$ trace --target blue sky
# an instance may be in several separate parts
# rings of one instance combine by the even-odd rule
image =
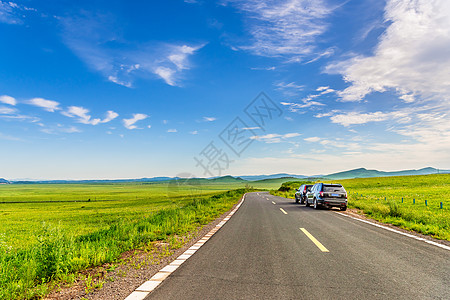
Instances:
[[[59,179],[131,178],[188,174],[202,176],[266,174],[283,172],[308,175],[328,173],[362,167],[389,171],[430,166],[450,169],[450,120],[449,116],[450,64],[450,2],[443,0],[285,1],[230,0],[208,1],[0,1],[0,178]],[[265,109],[264,125],[248,111],[259,108]],[[235,128],[240,135],[240,145],[229,133]]]

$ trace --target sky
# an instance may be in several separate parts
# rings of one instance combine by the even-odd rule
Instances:
[[[0,1],[0,177],[11,179],[108,179],[165,176],[191,176],[202,177],[285,173],[306,175],[325,174],[362,167],[387,171],[428,167],[450,169],[450,0],[316,0],[260,1],[256,0],[86,1],[24,1]]]

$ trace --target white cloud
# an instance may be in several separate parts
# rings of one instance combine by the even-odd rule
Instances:
[[[322,139],[318,137],[311,137],[303,139],[308,142],[318,142]]]
[[[40,107],[50,112],[53,112],[57,110],[60,110],[59,103],[59,102],[54,101],[41,98],[34,98],[26,102],[29,104],[35,106]]]
[[[286,140],[287,139],[300,136],[300,134],[298,133],[289,133],[285,134],[268,134],[261,136],[252,136],[251,139],[253,139],[261,141],[267,143],[279,143]]]
[[[123,123],[125,127],[126,128],[132,130],[130,129],[135,129],[139,128],[135,125],[134,124],[139,121],[142,120],[146,119],[148,116],[145,114],[137,113],[139,114],[133,114],[133,118],[127,119],[123,119]]]
[[[249,69],[254,70],[261,70],[272,71],[276,69],[276,67],[274,66],[270,66],[272,67],[253,67]]]
[[[168,129],[167,132],[170,133],[176,133],[177,131],[177,129]]]
[[[367,113],[362,113],[352,112],[335,115],[330,117],[331,121],[338,124],[345,126],[364,124],[370,122],[378,122],[387,120],[390,116],[390,113],[385,113],[378,111],[379,112]]]
[[[101,119],[95,118],[97,119],[91,119],[91,117],[89,114],[89,110],[85,108],[77,106],[70,106],[67,111],[61,113],[64,115],[70,117],[74,117],[78,119],[78,122],[85,124],[96,125],[100,123]]]
[[[23,6],[19,6],[19,5],[13,2],[8,1],[0,1],[0,23],[13,24],[21,24],[23,23],[22,19],[24,16],[22,11],[27,10],[27,8]]]
[[[58,125],[53,127],[48,127],[41,123],[41,124],[38,125],[41,127],[40,131],[47,134],[51,134],[68,133],[78,133],[82,132],[81,130],[74,126],[66,127],[60,124],[56,124]]]
[[[214,117],[203,117],[203,121],[208,122],[212,122],[216,120],[218,120]]]
[[[85,124],[96,125],[100,123],[106,123],[111,121],[119,116],[120,115],[113,111],[107,111],[105,118],[106,119],[95,118],[93,119],[89,114],[89,110],[83,107],[75,106],[70,106],[67,111],[62,112],[63,115],[74,118],[77,118],[78,122],[81,123]]]
[[[396,91],[404,102],[412,102],[419,96],[423,99],[435,99],[442,102],[447,103],[450,98],[450,40],[450,1],[442,0],[419,0],[411,1],[389,0],[386,5],[384,19],[389,25],[379,41],[372,56],[357,56],[350,59],[327,65],[326,72],[340,74],[351,85],[338,93],[343,101],[359,101],[372,92],[384,92],[390,90]]]
[[[0,114],[7,115],[14,114],[18,111],[16,109],[9,107],[0,107]]]
[[[276,90],[280,90],[281,91],[287,96],[294,96],[298,95],[299,92],[303,90],[305,86],[303,85],[299,85],[294,82],[287,83],[283,82],[278,82],[273,84],[276,86]]]
[[[160,67],[155,68],[153,72],[161,78],[169,85],[174,86],[176,85],[174,77],[176,72],[176,71],[170,68],[160,66]]]
[[[105,123],[109,122],[113,120],[119,116],[119,114],[115,112],[110,110],[111,111],[107,111],[107,113],[105,119],[102,120],[101,123]]]
[[[327,113],[321,114],[316,115],[315,117],[330,117],[331,122],[347,127],[351,125],[358,125],[365,124],[371,122],[394,121],[398,124],[404,124],[412,122],[412,117],[421,111],[427,111],[433,108],[427,107],[421,107],[419,108],[408,108],[400,109],[395,111],[387,112],[380,112],[382,111],[364,113],[356,112],[349,112],[343,113],[336,110]]]
[[[280,56],[290,57],[289,61],[293,62],[297,61],[301,61],[303,57],[317,57],[323,55],[323,51],[318,50],[316,47],[317,37],[326,31],[328,26],[324,20],[332,13],[333,8],[327,6],[325,1],[319,0],[315,1],[303,0],[291,1],[293,0],[273,0],[269,1],[251,0],[229,0],[224,3],[231,3],[244,13],[247,28],[252,37],[252,44],[241,46],[238,48],[249,51],[257,55],[273,57]],[[328,49],[324,51],[329,53]]]
[[[17,103],[16,99],[10,96],[6,95],[2,95],[1,97],[0,95],[0,102],[11,105],[15,106]]]
[[[324,106],[326,105],[322,103],[317,101],[311,101],[311,98],[309,97],[306,98],[301,100],[303,103],[283,102],[279,102],[284,106],[288,106],[290,112],[298,112],[302,109],[303,109],[315,106]]]
[[[197,130],[189,132],[189,133],[193,135],[197,135],[198,133],[198,131]]]
[[[242,128],[242,130],[257,130],[262,128],[259,127],[246,127]]]
[[[85,11],[65,18],[60,18],[64,31],[63,38],[66,45],[91,68],[100,73],[109,81],[127,87],[132,87],[136,78],[149,78],[157,76],[172,86],[180,86],[183,76],[183,72],[191,68],[189,58],[205,45],[189,45],[182,43],[167,43],[157,42],[136,44],[128,42],[123,38],[121,24],[110,14],[94,14]]]

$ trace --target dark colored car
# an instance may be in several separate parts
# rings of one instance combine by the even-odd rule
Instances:
[[[341,184],[336,184],[316,183],[307,194],[306,201],[306,207],[312,204],[316,210],[322,206],[330,208],[331,207],[339,207],[341,211],[345,211],[347,208],[347,192]]]
[[[306,199],[306,194],[312,189],[310,188],[314,185],[303,184],[296,190],[295,197],[295,202],[298,203],[304,204]]]

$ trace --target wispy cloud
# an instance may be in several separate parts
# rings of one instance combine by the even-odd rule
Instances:
[[[277,88],[275,89],[281,91],[287,96],[296,96],[300,93],[299,92],[303,91],[305,87],[304,85],[300,85],[294,82],[288,82],[290,83],[282,82],[277,82],[273,85]]]
[[[13,24],[23,24],[23,20],[22,20],[27,12],[32,12],[37,10],[11,1],[0,1],[0,23]]]
[[[1,97],[0,95],[0,102],[11,105],[15,106],[17,104],[17,100],[14,98],[10,96],[6,95],[2,95]]]
[[[50,112],[53,112],[57,110],[58,110],[62,109],[59,107],[60,103],[56,101],[44,99],[45,98],[34,98],[32,99],[27,101],[26,103],[31,105],[39,107]]]
[[[81,130],[74,126],[71,126],[67,127],[60,124],[56,125],[58,126],[48,127],[42,124],[43,125],[40,131],[47,134],[51,134],[70,133],[78,133],[82,132]]]
[[[311,137],[303,139],[308,142],[317,142],[321,140],[319,137]]]
[[[197,135],[199,133],[197,132],[199,131],[195,130],[190,132],[189,133],[193,135]]]
[[[280,102],[283,106],[287,106],[290,112],[298,112],[302,113],[306,112],[302,109],[309,108],[315,106],[324,106],[326,105],[322,103],[317,101],[312,101],[312,99],[306,98],[304,99],[302,99],[302,103],[286,102]]]
[[[168,129],[167,132],[170,133],[176,133],[177,131],[177,129]]]
[[[119,116],[120,115],[113,111],[107,111],[106,115],[104,119],[96,118],[92,118],[89,114],[89,110],[83,107],[77,106],[69,106],[67,110],[67,111],[62,112],[62,114],[69,117],[76,118],[79,123],[85,124],[96,125],[100,123],[106,123],[111,121]]]
[[[213,117],[205,117],[207,116],[203,117],[203,121],[208,122],[212,122],[217,120],[217,118]]]
[[[205,45],[189,45],[185,43],[164,43],[158,42],[137,44],[129,42],[122,37],[120,25],[115,21],[115,17],[110,14],[98,14],[83,12],[82,13],[61,19],[64,30],[63,37],[65,44],[92,69],[99,72],[109,81],[127,87],[132,87],[135,78],[149,78],[149,75],[162,79],[168,84],[174,86],[180,86],[183,79],[183,72],[191,68],[189,57],[194,54]]]
[[[0,114],[7,115],[16,113],[17,110],[13,108],[9,107],[4,107],[0,106]]]
[[[273,57],[282,56],[287,57],[289,62],[295,62],[302,61],[304,57],[318,57],[329,54],[329,50],[320,50],[316,47],[317,37],[321,35],[327,30],[328,26],[325,20],[332,12],[333,8],[327,5],[325,1],[319,0],[315,1],[303,0],[273,0],[269,1],[249,0],[228,0],[223,3],[230,3],[237,7],[245,15],[245,22],[248,31],[252,37],[252,43],[249,45],[242,45],[237,48],[249,51],[256,55]]]
[[[23,141],[23,140],[17,137],[5,134],[4,134],[0,132],[0,139],[4,140],[15,141]]]
[[[251,139],[253,139],[261,141],[267,143],[281,143],[281,142],[286,140],[287,139],[300,136],[300,134],[298,133],[288,133],[286,134],[268,134],[261,136],[252,136]]]
[[[132,130],[130,129],[135,129],[139,128],[134,124],[137,122],[146,119],[148,116],[145,114],[137,113],[139,114],[133,114],[133,117],[129,119],[123,119],[123,123],[125,127],[126,128]]]
[[[415,102],[417,98],[432,99],[448,103],[450,92],[450,41],[450,1],[432,1],[426,0],[406,1],[388,0],[385,7],[384,21],[388,24],[386,31],[381,36],[372,56],[357,56],[327,65],[326,72],[333,74],[340,74],[351,85],[338,93],[342,101],[361,101],[366,95],[375,92],[395,91],[404,102]]]

